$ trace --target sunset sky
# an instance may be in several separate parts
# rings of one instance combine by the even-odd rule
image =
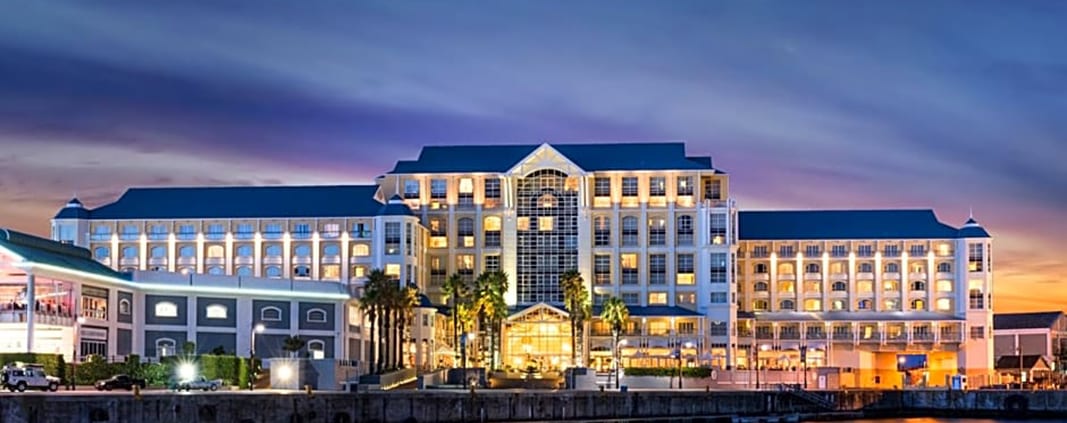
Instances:
[[[369,183],[397,160],[414,158],[422,145],[455,144],[685,140],[692,155],[709,155],[732,176],[733,192],[742,208],[934,208],[944,222],[961,226],[969,210],[994,236],[996,311],[1063,309],[1067,301],[1063,244],[1067,233],[1067,1],[944,1],[888,2],[700,1],[316,2],[82,2],[40,1],[0,3],[0,225],[47,236],[50,216],[75,193],[91,208],[114,199],[128,186],[246,184]]]

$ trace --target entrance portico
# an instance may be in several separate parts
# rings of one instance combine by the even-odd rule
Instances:
[[[502,354],[504,367],[519,370],[533,370],[537,372],[550,372],[561,371],[572,366],[572,339],[571,341],[569,315],[566,311],[546,303],[539,303],[521,310],[508,317],[504,329]]]

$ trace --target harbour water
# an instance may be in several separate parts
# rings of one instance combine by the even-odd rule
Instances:
[[[886,419],[869,419],[849,420],[843,422],[856,423],[1055,423],[1062,423],[1066,420],[1020,420],[998,419],[983,419],[961,418],[890,418]]]

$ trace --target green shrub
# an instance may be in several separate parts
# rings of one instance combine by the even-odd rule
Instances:
[[[669,377],[678,375],[678,367],[657,367],[653,368],[641,367],[629,367],[624,369],[624,374],[628,376],[646,376]],[[682,372],[683,376],[689,378],[705,378],[710,377],[712,369],[707,367],[683,367]]]
[[[66,382],[67,374],[67,366],[63,355],[57,354],[17,353],[0,353],[0,365],[5,365],[17,362],[41,364],[48,375],[58,377]]]

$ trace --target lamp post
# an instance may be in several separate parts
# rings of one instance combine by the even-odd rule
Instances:
[[[265,329],[265,325],[261,324],[255,324],[251,327],[250,334],[250,361],[249,365],[250,371],[249,386],[249,390],[254,390],[254,386],[256,377],[255,354],[255,338],[257,333],[262,333]]]
[[[615,388],[618,389],[619,387],[619,373],[622,367],[621,364],[621,348],[629,343],[626,339],[622,339],[617,343],[615,351],[615,356],[613,362],[615,369],[614,375],[615,377]]]
[[[81,325],[85,323],[85,317],[79,316],[75,319],[73,331],[72,361],[70,382],[68,386],[69,390],[76,390],[76,372],[80,346],[80,331]]]
[[[683,388],[682,380],[683,372],[682,373],[683,367],[683,357],[684,349],[692,348],[694,344],[687,341],[679,346],[677,360],[678,358],[678,390]]]
[[[800,346],[800,358],[802,366],[803,372],[803,389],[807,390],[808,386],[808,376],[807,353],[808,346]]]
[[[1021,342],[1020,341],[1016,349],[1018,357],[1019,365],[1019,389],[1022,390],[1023,388],[1024,377],[1023,350]]]

